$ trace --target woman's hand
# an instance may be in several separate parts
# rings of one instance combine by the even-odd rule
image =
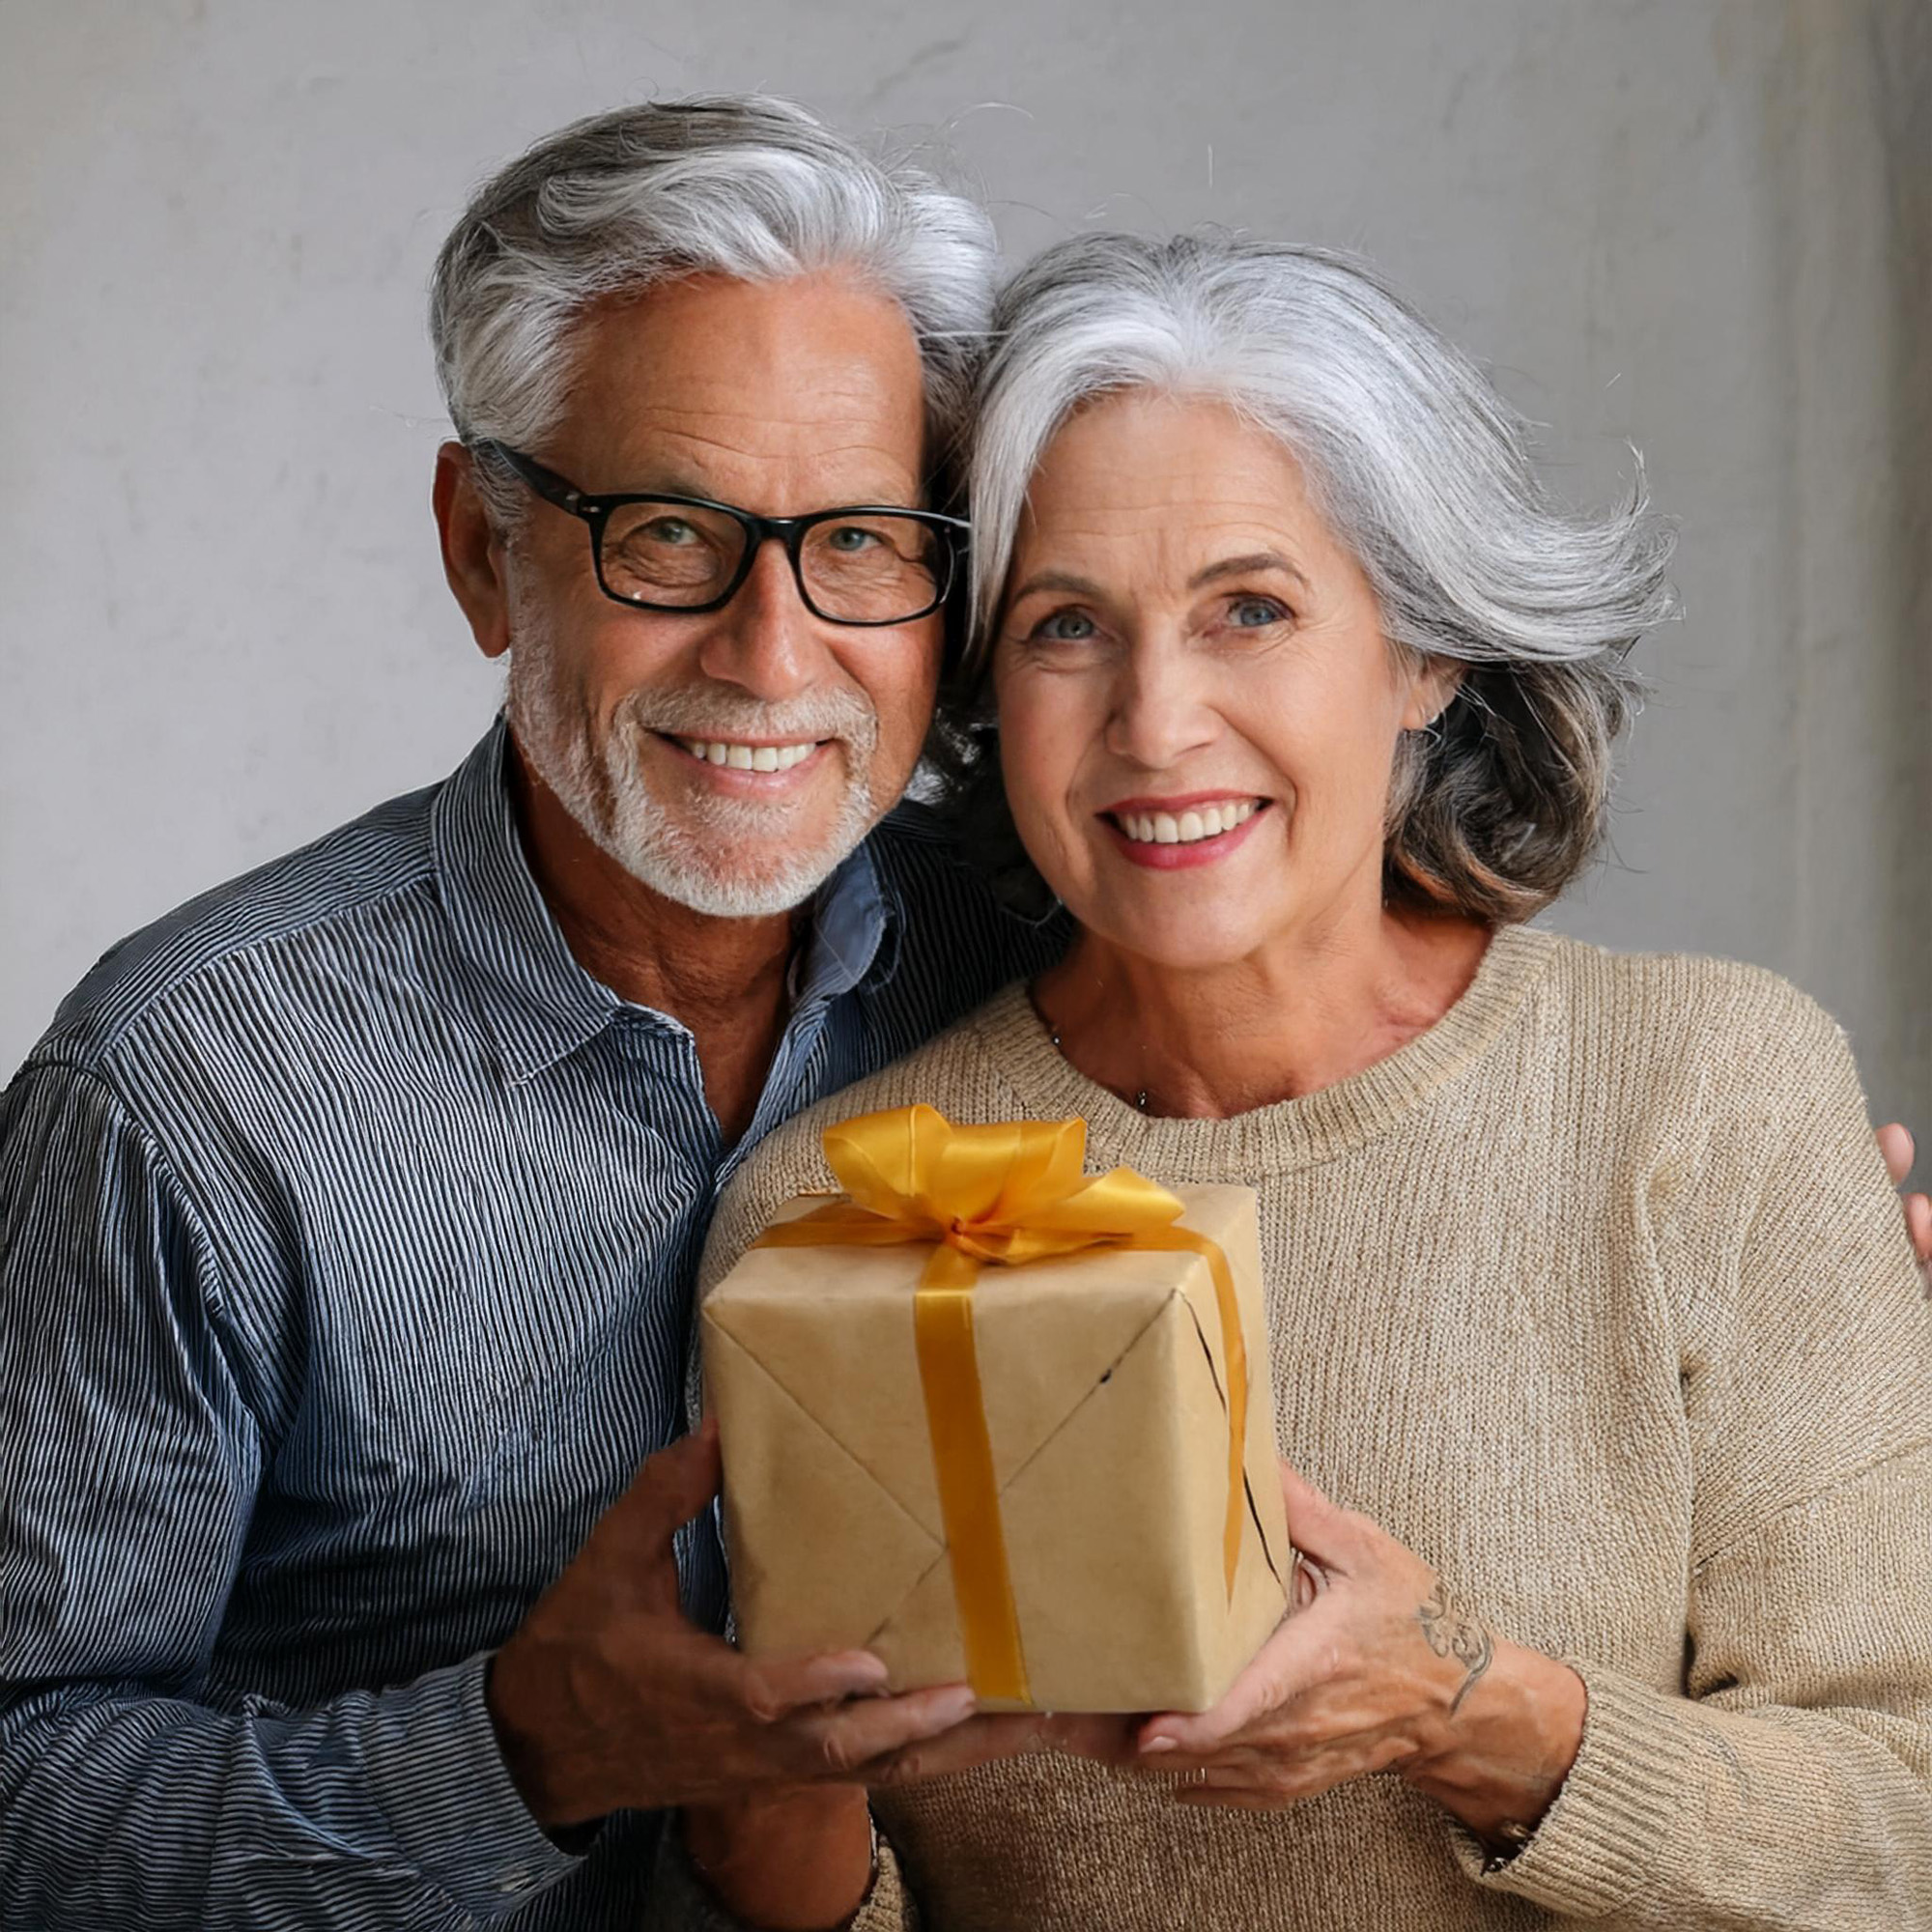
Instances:
[[[1497,1637],[1428,1564],[1367,1518],[1332,1504],[1283,1463],[1281,1476],[1290,1535],[1302,1556],[1295,1607],[1214,1709],[1197,1716],[1171,1713],[1148,1719],[1138,1734],[1138,1763],[1148,1772],[1173,1778],[1180,1802],[1260,1809],[1285,1806],[1352,1778],[1394,1768],[1492,1843],[1518,1843],[1547,1809],[1577,1756],[1586,1700],[1582,1683],[1566,1665]]]

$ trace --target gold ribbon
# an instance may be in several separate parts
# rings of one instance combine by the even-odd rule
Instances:
[[[1104,1246],[1198,1254],[1208,1262],[1216,1293],[1228,1382],[1229,1489],[1224,1534],[1224,1581],[1232,1598],[1241,1540],[1248,1377],[1245,1347],[1232,1272],[1218,1243],[1176,1224],[1184,1207],[1175,1195],[1126,1167],[1091,1179],[1084,1175],[1085,1124],[1080,1119],[956,1126],[929,1106],[916,1105],[856,1118],[824,1129],[823,1151],[845,1195],[808,1214],[766,1230],[754,1247],[934,1244],[915,1294],[915,1341],[969,1680],[980,1697],[1030,1703],[973,1335],[973,1295],[981,1264],[1018,1265]]]

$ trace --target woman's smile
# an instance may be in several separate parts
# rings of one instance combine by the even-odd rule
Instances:
[[[1123,800],[1095,814],[1114,849],[1132,864],[1158,871],[1208,866],[1237,851],[1273,802],[1254,795],[1201,792],[1173,798],[1137,797]]]

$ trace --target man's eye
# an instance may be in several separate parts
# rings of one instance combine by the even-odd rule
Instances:
[[[699,533],[693,525],[683,519],[666,516],[652,519],[642,526],[640,533],[647,541],[673,546],[680,546],[698,540]]]
[[[1080,611],[1065,611],[1052,613],[1036,626],[1032,634],[1035,639],[1046,641],[1086,641],[1097,633],[1092,617]]]
[[[1237,628],[1258,628],[1283,621],[1289,615],[1284,607],[1273,599],[1256,596],[1233,599],[1228,610],[1229,620]]]
[[[825,540],[829,547],[843,554],[857,554],[876,545],[881,541],[877,533],[860,526],[841,526],[832,528]]]

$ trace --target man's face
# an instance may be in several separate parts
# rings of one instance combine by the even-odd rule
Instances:
[[[781,544],[763,544],[742,587],[723,610],[695,615],[627,609],[599,591],[584,523],[534,498],[503,559],[511,655],[507,710],[524,759],[598,845],[651,889],[703,913],[767,915],[801,903],[903,792],[929,724],[943,646],[939,615],[879,629],[833,625],[806,609]],[[704,276],[594,311],[580,327],[571,403],[558,432],[531,454],[590,495],[656,491],[709,498],[781,517],[849,504],[922,506],[923,396],[918,346],[901,310],[889,300],[829,276],[761,286]]]

